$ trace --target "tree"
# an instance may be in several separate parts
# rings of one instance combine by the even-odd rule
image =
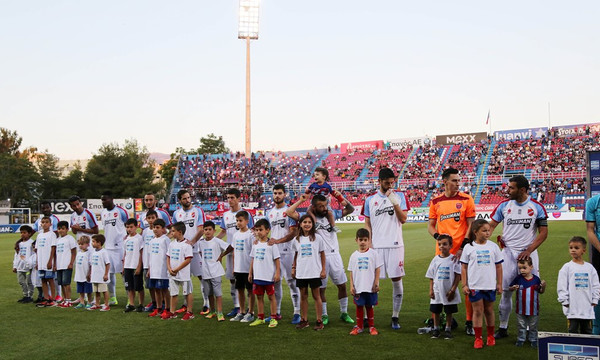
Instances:
[[[103,144],[96,155],[95,153],[88,163],[84,177],[87,198],[97,197],[104,191],[108,190],[112,191],[115,197],[141,197],[148,192],[157,192],[162,189],[164,184],[160,182],[154,182],[154,169],[155,163],[150,158],[146,147],[141,147],[136,140],[126,140],[122,148],[117,143]]]
[[[38,150],[34,147],[29,147],[22,151],[19,150],[22,142],[22,137],[19,136],[16,131],[11,131],[5,128],[0,128],[0,154],[6,154],[21,158],[27,158],[34,154]]]
[[[192,153],[199,154],[217,154],[228,153],[230,150],[226,147],[222,136],[218,137],[212,133],[200,138],[200,146]]]
[[[60,197],[61,181],[60,179],[62,170],[58,165],[58,157],[49,153],[47,151],[36,156],[36,164],[38,172],[40,176],[40,182],[38,190],[41,199],[55,199]]]
[[[10,199],[11,205],[29,207],[35,204],[38,197],[37,188],[39,184],[39,177],[33,164],[26,158],[17,157],[8,153],[0,153],[0,198],[5,199]]]
[[[172,153],[169,160],[165,161],[160,167],[158,171],[162,178],[165,183],[165,187],[166,191],[169,191],[171,187],[174,175],[176,171],[179,159],[181,157],[183,149],[181,148],[177,148],[176,153]]]
[[[60,187],[59,198],[68,198],[73,195],[79,195],[84,196],[86,187],[85,186],[84,177],[84,173],[82,170],[81,165],[78,161],[74,167],[74,169],[70,171],[68,175],[61,179],[61,183]]]

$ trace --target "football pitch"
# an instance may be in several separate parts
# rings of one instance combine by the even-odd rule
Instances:
[[[323,331],[317,332],[310,329],[297,330],[289,323],[293,312],[288,290],[285,284],[282,311],[283,318],[278,327],[259,326],[251,328],[245,323],[220,322],[197,315],[193,321],[170,320],[166,321],[147,317],[147,313],[122,313],[126,300],[122,279],[118,278],[117,288],[119,304],[106,313],[60,308],[37,308],[31,304],[20,304],[16,302],[22,295],[16,276],[12,273],[13,247],[18,235],[0,235],[0,283],[2,287],[0,294],[0,359],[51,358],[119,359],[124,358],[164,359],[187,358],[241,359],[252,358],[320,358],[325,359],[354,358],[391,359],[395,358],[430,359],[488,358],[493,359],[537,359],[537,351],[527,346],[516,348],[516,315],[511,314],[508,338],[499,340],[496,346],[477,350],[472,349],[473,338],[464,334],[464,306],[459,304],[459,312],[456,316],[459,324],[452,340],[432,339],[427,335],[418,335],[417,330],[429,315],[428,281],[424,276],[433,255],[435,242],[428,234],[424,222],[404,225],[405,256],[404,301],[400,316],[401,330],[395,331],[390,328],[392,302],[390,280],[382,280],[379,296],[379,305],[375,307],[375,325],[380,333],[377,337],[364,333],[354,337],[348,334],[352,326],[341,321],[336,289],[330,282],[327,293],[330,322]],[[539,331],[566,332],[566,320],[557,301],[556,282],[560,267],[570,260],[567,245],[568,239],[575,235],[585,236],[585,223],[581,221],[549,221],[549,237],[539,250],[540,256],[541,278],[548,283],[546,293],[541,295]],[[345,266],[351,254],[357,247],[353,236],[360,224],[342,225],[339,241]],[[195,312],[201,310],[202,304],[198,281],[194,278]],[[227,312],[232,306],[228,284],[224,283],[223,309]],[[314,303],[309,298],[309,321],[314,325]],[[355,307],[350,297],[349,312],[354,319]],[[500,232],[500,225],[492,239]]]

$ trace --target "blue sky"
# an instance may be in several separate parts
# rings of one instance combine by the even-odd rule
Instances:
[[[386,139],[489,130],[484,121],[491,108],[492,130],[547,126],[549,102],[552,125],[600,122],[600,22],[600,2],[522,1],[489,2],[485,1],[284,1],[264,0],[261,4],[260,39],[252,43],[252,92],[253,150],[297,150],[364,140]],[[26,144],[46,149],[64,159],[87,158],[104,143],[135,138],[153,152],[171,153],[177,146],[196,147],[201,136],[211,133],[222,135],[232,150],[244,149],[245,74],[245,43],[237,38],[237,0],[196,1],[16,1],[0,0],[0,126],[19,131]]]

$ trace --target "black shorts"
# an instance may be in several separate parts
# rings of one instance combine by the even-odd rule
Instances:
[[[135,269],[125,269],[123,274],[125,287],[127,291],[144,291],[143,280],[143,274],[142,276],[143,270],[139,275],[135,275]]]
[[[253,287],[251,282],[248,281],[248,278],[249,274],[247,273],[234,273],[235,283],[235,287],[237,290],[241,290],[245,289],[249,291],[251,291]]]
[[[296,279],[296,286],[299,288],[305,288],[310,287],[311,289],[320,288],[322,284],[322,280],[319,278],[311,278],[309,279]]]
[[[457,304],[446,305],[440,304],[430,304],[430,312],[431,312],[435,314],[440,314],[443,308],[445,314],[453,314],[458,312],[458,308]]]

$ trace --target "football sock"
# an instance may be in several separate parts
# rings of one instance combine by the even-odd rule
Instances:
[[[347,313],[348,303],[348,297],[344,297],[344,298],[339,299],[340,311],[342,313]]]
[[[393,310],[392,317],[398,317],[402,306],[403,296],[403,286],[402,279],[398,281],[392,282],[393,290],[392,292],[393,296]]]
[[[506,329],[508,325],[510,313],[512,310],[512,297],[513,291],[504,290],[501,296],[499,307],[499,318],[500,322],[499,327]]]

